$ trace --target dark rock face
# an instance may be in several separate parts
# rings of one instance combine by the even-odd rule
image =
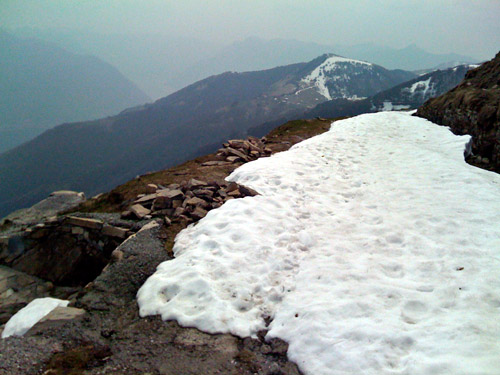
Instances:
[[[64,215],[47,219],[33,225],[20,224],[18,220],[6,228],[0,225],[0,264],[29,275],[34,276],[61,286],[83,286],[98,276],[109,261],[113,250],[126,238],[137,230],[132,222],[118,219],[116,215],[100,215],[98,219],[90,217],[81,217]]]
[[[458,86],[444,95],[430,100],[417,110],[416,115],[445,126],[449,126],[455,134],[470,134],[472,138],[471,148],[473,162],[478,163],[483,167],[500,172],[500,51],[494,59],[467,73],[463,82]]]

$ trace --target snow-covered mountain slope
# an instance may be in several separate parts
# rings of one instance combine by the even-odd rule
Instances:
[[[463,79],[468,70],[475,68],[478,65],[462,65],[447,69],[434,71],[399,85],[382,93],[374,95],[371,101],[373,107],[377,110],[386,110],[410,108],[415,108],[421,105],[430,98],[438,96],[448,91],[460,83]]]
[[[302,142],[286,152],[245,164],[228,178],[257,190],[263,195],[230,201],[178,235],[174,249],[176,259],[161,264],[138,292],[141,316],[160,314],[164,320],[173,319],[186,326],[194,326],[208,332],[230,332],[242,336],[255,336],[259,330],[270,329],[266,338],[279,337],[290,343],[288,355],[307,374],[426,374],[497,374],[500,367],[500,324],[497,316],[500,303],[500,277],[497,271],[500,247],[500,176],[471,166],[464,162],[463,151],[470,137],[453,135],[448,129],[404,113],[382,112],[335,122],[329,132]]]
[[[443,70],[434,71],[400,84],[362,100],[353,101],[353,100],[348,101],[344,99],[335,99],[321,103],[311,110],[305,113],[303,117],[307,118],[316,116],[333,118],[344,116],[352,116],[372,112],[411,109],[415,109],[431,98],[441,95],[458,85],[464,78],[468,70],[473,69],[477,65],[463,65]]]
[[[370,96],[414,77],[412,73],[399,70],[390,71],[374,64],[362,61],[346,58],[332,54],[326,54],[312,61],[304,71],[303,75],[298,77],[294,83],[296,87],[291,97],[287,98],[288,101],[301,103],[316,104],[327,100],[338,99],[358,100]]]
[[[347,83],[353,78],[364,73],[373,71],[373,64],[356,60],[349,59],[333,55],[327,58],[324,62],[317,67],[301,81],[305,86],[302,90],[313,87],[328,100],[332,99],[331,91],[336,96],[340,96],[347,99],[355,99],[359,98],[356,94],[350,95],[347,88]]]

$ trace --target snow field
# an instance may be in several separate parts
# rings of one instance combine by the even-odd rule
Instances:
[[[45,298],[36,298],[9,319],[2,333],[2,338],[4,338],[15,335],[16,336],[22,336],[31,328],[54,309],[58,307],[66,307],[69,303],[69,301],[47,297]]]
[[[208,332],[229,332],[241,336],[253,336],[266,326],[264,317],[272,317],[267,337],[280,337],[289,343],[288,356],[307,374],[497,374],[500,367],[500,276],[500,179],[499,175],[468,166],[463,159],[463,149],[470,137],[453,135],[448,129],[403,113],[383,112],[335,122],[329,132],[300,143],[288,151],[243,165],[228,178],[257,190],[263,195],[230,201],[178,235],[174,249],[176,259],[162,264],[138,292],[141,316],[156,314]]]

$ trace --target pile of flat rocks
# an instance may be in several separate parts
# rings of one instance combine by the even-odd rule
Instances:
[[[167,225],[174,220],[183,220],[189,223],[198,221],[202,218],[212,209],[220,207],[225,202],[232,199],[258,195],[256,191],[233,182],[228,182],[218,183],[214,181],[210,182],[201,181],[194,178],[183,184],[172,184],[165,187],[159,185],[151,184],[147,185],[148,194],[140,194],[128,209],[122,213],[122,218],[129,218],[134,217],[140,219],[148,219],[154,217],[163,217]]]
[[[246,140],[240,139],[230,140],[223,144],[221,148],[217,151],[216,156],[220,161],[209,161],[202,164],[207,166],[211,165],[215,165],[223,163],[234,163],[243,162],[243,163],[258,159],[259,157],[266,156],[270,156],[272,152],[270,148],[266,147],[266,138],[258,138],[250,136]]]

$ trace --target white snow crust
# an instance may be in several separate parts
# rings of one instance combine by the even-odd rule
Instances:
[[[415,94],[417,91],[421,93],[422,97],[425,97],[430,90],[431,90],[431,96],[432,94],[433,88],[433,84],[431,84],[431,77],[430,77],[426,80],[416,82],[410,87],[407,89],[410,94]]]
[[[347,63],[357,65],[373,66],[373,64],[367,62],[345,58],[338,56],[330,56],[321,64],[317,67],[308,75],[302,79],[302,82],[308,84],[313,84],[317,88],[318,92],[328,100],[331,100],[332,98],[326,85],[327,81],[330,80],[336,81],[338,80],[349,81],[349,76],[343,73],[339,73],[340,75],[328,77],[328,73],[339,68],[339,63]]]
[[[66,307],[69,303],[69,301],[47,297],[45,298],[41,298],[35,299],[11,317],[6,324],[3,332],[2,333],[2,338],[4,338],[15,335],[16,336],[21,336],[23,335],[44,317],[57,307]]]
[[[497,174],[472,167],[464,162],[463,150],[470,137],[453,135],[448,129],[404,113],[382,112],[335,122],[329,132],[302,142],[285,152],[246,164],[236,170],[229,178],[259,191],[263,195],[230,201],[178,235],[174,249],[175,259],[161,264],[137,293],[141,316],[160,314],[164,320],[174,319],[184,326],[194,326],[206,332],[229,332],[243,337],[256,335],[257,331],[266,327],[264,317],[272,317],[267,338],[278,337],[289,343],[288,355],[305,374],[321,374],[498,375],[500,366],[500,178]]]

